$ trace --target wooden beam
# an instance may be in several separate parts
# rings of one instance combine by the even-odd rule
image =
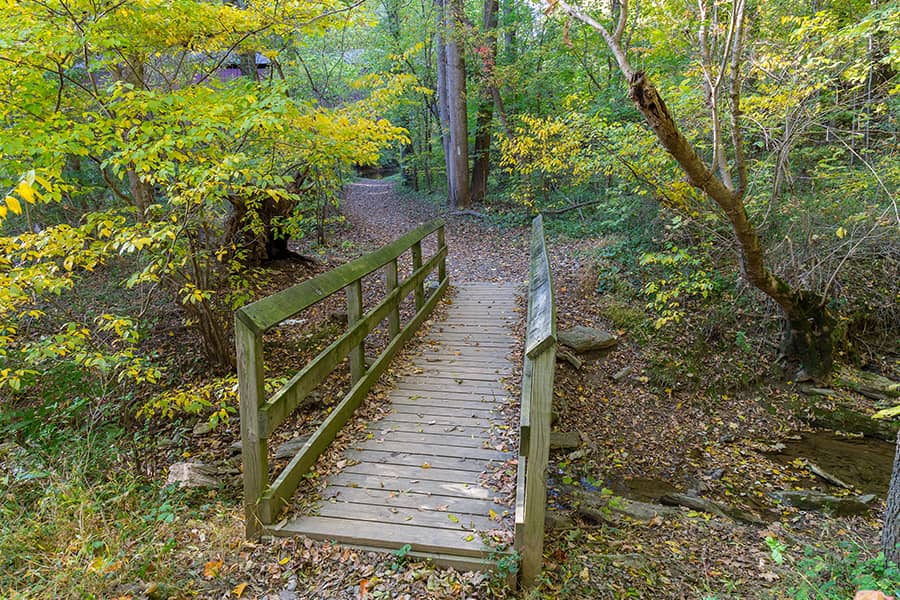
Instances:
[[[437,229],[437,238],[438,250],[446,248],[445,227],[443,224]],[[447,277],[446,262],[446,254],[445,258],[440,261],[438,268],[438,281],[441,282]]]
[[[362,285],[361,280],[356,280],[346,287],[347,310],[348,320],[348,327],[352,327],[362,319]],[[350,362],[351,380],[354,384],[362,378],[366,370],[365,359],[365,337],[357,344],[351,347],[350,354]]]
[[[388,262],[385,266],[385,293],[390,294],[398,285],[398,265],[397,258]],[[389,336],[392,338],[399,334],[400,328],[399,302],[398,305],[391,310],[388,315]],[[443,264],[443,260],[438,264]],[[443,231],[442,227],[439,231]]]
[[[552,281],[544,239],[542,218],[539,214],[533,221],[532,228],[530,272],[529,279],[528,320],[526,338],[526,354],[530,357],[535,357],[547,346],[556,342],[555,308],[553,300]]]
[[[239,387],[239,407],[242,448],[245,524],[245,534],[248,539],[257,539],[261,533],[261,525],[266,522],[266,515],[261,514],[259,502],[268,477],[267,444],[265,437],[260,435],[260,425],[258,417],[259,402],[264,393],[263,353],[261,335],[256,334],[239,319],[235,321],[236,352]]]
[[[531,431],[527,461],[525,493],[525,522],[522,539],[522,582],[525,587],[533,586],[541,572],[545,514],[546,506],[546,482],[550,440],[550,425],[555,363],[555,349],[552,345],[535,359],[532,387],[532,412]]]
[[[421,242],[417,241],[411,245],[413,271],[418,270],[422,265],[422,251]],[[424,281],[416,286],[415,291],[415,302],[416,310],[420,310],[424,303]]]

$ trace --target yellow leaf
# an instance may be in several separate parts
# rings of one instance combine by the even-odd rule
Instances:
[[[242,583],[238,584],[233,590],[234,595],[239,598],[241,597],[245,590],[248,585],[245,581]]]
[[[35,194],[34,190],[30,184],[26,181],[21,181],[16,188],[16,192],[29,203],[33,204]]]
[[[498,515],[497,514],[493,509],[489,509],[489,518],[492,520],[497,520]]]
[[[837,227],[839,228],[835,231],[836,235],[839,239],[843,239],[846,235],[846,229],[843,227]]]
[[[279,563],[280,565],[284,565],[290,562],[290,557],[285,557],[281,559],[280,559]]]
[[[7,207],[4,205],[0,205],[0,218],[6,217],[7,213]]]
[[[217,576],[223,564],[223,560],[220,559],[216,560],[211,560],[204,564],[203,572],[203,576],[208,579],[211,579]]]
[[[422,462],[421,468],[426,469],[430,469],[431,467],[431,466],[428,462],[424,462],[423,464]]]
[[[21,206],[19,202],[15,197],[11,196],[6,196],[5,201],[11,211],[17,215],[21,215],[22,209],[21,211]]]
[[[459,523],[459,518],[452,514],[448,514],[448,518],[454,523]]]

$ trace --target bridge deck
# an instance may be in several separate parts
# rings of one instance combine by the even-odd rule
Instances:
[[[311,514],[269,529],[275,535],[304,535],[372,549],[394,549],[410,544],[413,555],[428,555],[440,563],[466,568],[486,568],[488,551],[478,532],[499,528],[505,507],[494,503],[494,494],[480,479],[491,463],[511,459],[513,452],[499,452],[491,433],[504,422],[499,410],[510,398],[501,380],[511,374],[512,366],[507,357],[514,343],[510,327],[515,321],[513,285],[482,283],[460,285],[444,320],[433,324],[425,339],[424,351],[414,358],[411,373],[400,377],[388,397],[393,409],[388,416],[369,425],[370,437],[348,451],[349,466],[329,479],[321,502]]]

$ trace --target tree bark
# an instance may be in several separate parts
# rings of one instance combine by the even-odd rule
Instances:
[[[141,180],[135,169],[132,167],[127,170],[127,175],[132,201],[137,211],[137,220],[142,223],[145,219],[145,214],[147,209],[154,201],[154,190],[151,184]]]
[[[900,431],[898,431],[893,468],[887,498],[881,541],[881,546],[885,559],[896,564],[900,564],[900,525]]]
[[[448,201],[451,206],[464,209],[471,207],[468,186],[468,143],[466,81],[465,61],[462,50],[462,44],[464,29],[464,16],[462,0],[449,0],[444,6],[444,43],[445,65],[444,69],[447,117],[448,140],[445,157],[448,173],[448,184],[449,190]]]
[[[483,33],[486,43],[481,49],[483,64],[483,82],[478,109],[470,194],[471,204],[481,202],[486,195],[490,168],[491,138],[491,127],[493,120],[494,94],[495,89],[494,70],[497,53],[497,42],[496,33],[499,4],[498,0],[484,0],[483,11]]]

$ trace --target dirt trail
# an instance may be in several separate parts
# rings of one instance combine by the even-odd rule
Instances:
[[[526,279],[528,256],[527,232],[522,228],[508,228],[500,229],[483,224],[479,217],[450,215],[448,208],[429,203],[414,195],[399,193],[394,182],[386,180],[361,179],[348,184],[345,188],[340,210],[352,225],[359,241],[376,246],[386,244],[408,230],[435,217],[442,216],[446,222],[446,237],[449,249],[448,266],[451,282],[476,281],[489,281],[522,283]]]

